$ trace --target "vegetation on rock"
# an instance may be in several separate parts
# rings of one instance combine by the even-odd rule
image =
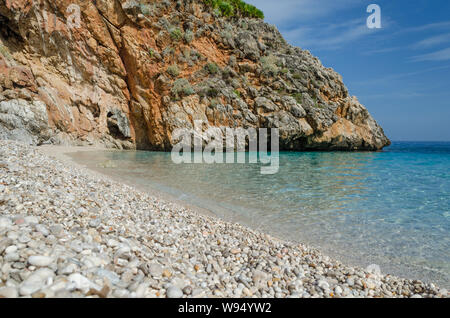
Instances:
[[[280,71],[278,66],[277,65],[277,58],[273,55],[268,55],[270,56],[265,56],[261,58],[261,63],[264,75],[274,76],[277,76],[279,72]]]
[[[208,63],[207,65],[207,69],[209,73],[214,75],[218,73],[220,70],[219,66],[215,63]]]
[[[253,18],[264,19],[264,13],[260,10],[255,7],[255,6],[248,4],[241,0],[203,0],[204,2],[220,12],[220,14],[227,17],[238,16]]]
[[[182,96],[188,96],[194,94],[194,91],[190,84],[188,80],[187,80],[183,78],[176,80],[173,84],[173,86],[171,92],[177,101]]]
[[[183,32],[178,28],[172,28],[170,31],[170,33],[172,40],[177,41],[181,40],[183,37]]]
[[[179,75],[180,71],[177,65],[176,64],[169,66],[167,69],[167,73],[173,77],[177,77]]]
[[[30,143],[45,142],[70,144],[75,143],[101,143],[109,147],[160,150],[170,150],[174,143],[169,134],[176,129],[192,127],[196,118],[208,119],[207,127],[229,127],[280,128],[280,150],[378,150],[390,143],[383,131],[357,99],[349,95],[340,75],[330,68],[326,68],[309,51],[287,44],[275,26],[264,23],[263,13],[239,0],[186,0],[180,1],[120,0],[120,5],[110,6],[111,0],[98,0],[94,3],[81,0],[73,0],[86,6],[79,33],[86,41],[73,41],[70,31],[57,33],[41,28],[37,17],[18,14],[20,9],[0,3],[0,33],[0,72],[0,115],[6,122],[0,121],[0,136],[18,136]],[[26,122],[19,117],[25,114],[33,114],[34,119]],[[63,15],[67,7],[62,4],[58,7]],[[34,129],[38,124],[49,129]],[[51,0],[40,0],[50,6]],[[21,34],[28,34],[28,38],[21,38]],[[32,61],[30,66],[23,61]],[[94,100],[87,96],[98,96]],[[67,54],[61,54],[62,47]]]

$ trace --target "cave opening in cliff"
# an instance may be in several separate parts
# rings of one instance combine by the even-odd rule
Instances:
[[[109,133],[113,138],[123,140],[129,139],[121,132],[117,118],[114,114],[113,112],[108,112],[107,117],[107,125],[109,132]]]
[[[3,38],[8,41],[12,40],[14,41],[23,42],[23,40],[18,29],[17,23],[16,23],[7,17],[0,14],[0,33]]]
[[[14,25],[11,20],[4,16],[0,15],[0,53],[9,60],[12,60],[12,52],[19,51],[23,49],[23,40],[21,36],[18,31],[14,30]]]

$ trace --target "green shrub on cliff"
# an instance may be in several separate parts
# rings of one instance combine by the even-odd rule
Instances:
[[[177,77],[179,75],[180,71],[177,65],[176,64],[169,66],[167,69],[167,73],[173,77]]]
[[[213,9],[217,10],[222,15],[228,17],[239,15],[245,17],[253,18],[264,19],[264,13],[260,10],[255,7],[255,6],[248,4],[241,0],[203,0],[206,4],[210,5]]]
[[[207,90],[206,95],[209,97],[216,98],[219,94],[219,93],[218,89],[212,87]]]
[[[182,96],[187,96],[191,95],[195,93],[188,80],[183,78],[179,79],[177,79],[173,84],[171,91],[172,95],[177,99],[178,99]]]
[[[154,8],[149,4],[140,4],[140,9],[142,14],[146,16],[150,16],[154,14],[153,13]]]
[[[261,58],[261,62],[262,70],[263,74],[273,76],[277,76],[280,71],[279,67],[277,65],[278,61],[277,57],[276,57],[272,55],[268,55],[270,56],[265,56]]]
[[[241,14],[246,17],[264,19],[264,13],[253,5],[248,4],[241,0],[228,0],[236,7],[237,7]]]
[[[184,37],[185,42],[189,44],[194,40],[194,33],[191,31],[189,30],[185,32]]]
[[[295,93],[291,96],[297,101],[298,104],[302,104],[303,102],[303,97],[301,92],[297,93]]]
[[[208,63],[206,66],[207,69],[209,73],[214,75],[218,73],[219,73],[220,69],[218,65],[217,64],[212,62],[213,63]]]
[[[183,37],[183,32],[178,28],[172,28],[170,31],[170,35],[172,39],[172,40],[176,41],[180,41]]]
[[[217,1],[219,10],[222,15],[225,16],[229,17],[234,15],[235,14],[235,10],[233,6],[229,3],[224,1]]]

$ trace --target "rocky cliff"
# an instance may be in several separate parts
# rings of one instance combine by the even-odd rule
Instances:
[[[0,0],[0,138],[16,139],[35,144],[47,142],[66,144],[103,144],[107,147],[170,150],[173,143],[171,133],[177,128],[191,128],[195,120],[204,120],[204,127],[263,127],[280,129],[280,148],[288,150],[379,150],[390,143],[382,129],[355,97],[350,96],[339,74],[323,65],[307,51],[288,44],[275,27],[236,8],[230,10],[210,0],[149,0],[145,1],[121,0]]]

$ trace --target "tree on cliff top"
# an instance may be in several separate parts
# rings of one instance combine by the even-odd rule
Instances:
[[[264,13],[260,10],[255,7],[255,6],[248,4],[241,0],[202,0],[207,4],[216,9],[221,13],[221,15],[229,17],[239,15],[245,17],[253,18],[264,19]]]

